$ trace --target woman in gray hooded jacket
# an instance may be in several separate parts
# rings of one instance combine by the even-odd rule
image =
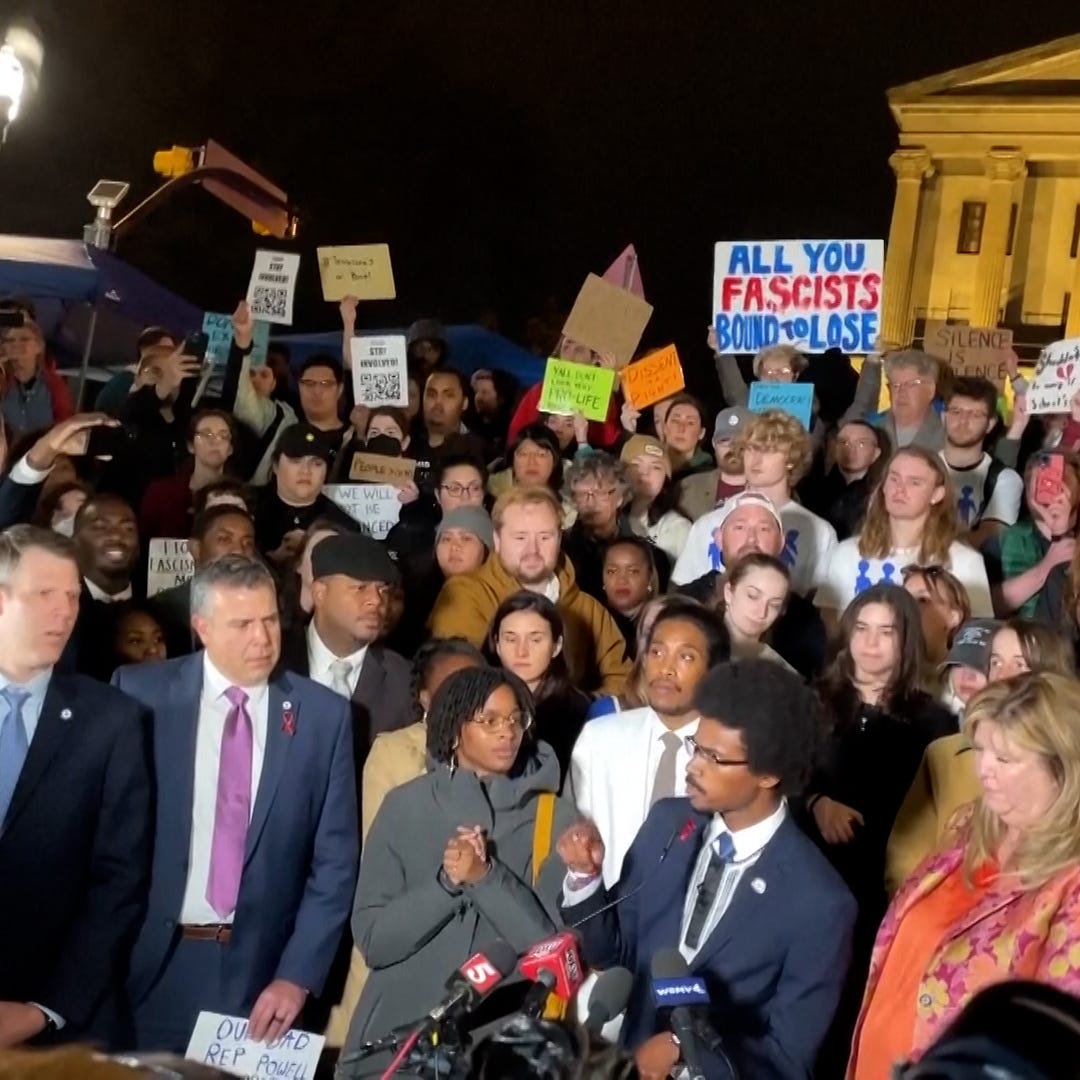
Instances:
[[[560,786],[560,769],[552,748],[531,738],[532,704],[528,689],[508,671],[481,667],[453,674],[436,693],[427,718],[428,773],[391,791],[377,813],[364,848],[352,918],[353,937],[370,970],[340,1058],[344,1065],[360,1045],[425,1015],[443,998],[445,981],[469,957],[496,939],[504,939],[520,954],[561,926],[558,903],[566,870],[553,843],[577,816],[572,802],[555,796]],[[386,1054],[367,1059],[353,1075],[379,1074],[386,1065]],[[536,854],[544,855],[538,867],[533,865]]]

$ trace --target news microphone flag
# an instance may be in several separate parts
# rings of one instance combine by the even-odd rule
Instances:
[[[547,971],[555,976],[554,993],[565,1001],[571,1000],[584,980],[584,969],[577,940],[573,933],[564,931],[534,945],[520,960],[518,967],[524,977],[534,981],[538,980],[540,972]]]
[[[695,1005],[708,1005],[710,1000],[706,987],[702,979],[693,976],[682,978],[667,978],[653,979],[652,983],[654,1003],[657,1007],[672,1008]]]

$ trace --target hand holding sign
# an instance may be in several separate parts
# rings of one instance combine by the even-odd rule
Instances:
[[[283,979],[275,979],[262,992],[256,1002],[249,1019],[249,1037],[256,1041],[274,1042],[289,1030],[301,1011],[308,993],[296,984]]]

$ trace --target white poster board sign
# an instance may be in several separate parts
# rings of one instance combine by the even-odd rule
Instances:
[[[194,575],[194,560],[188,551],[188,539],[154,538],[149,541],[147,587],[147,599],[189,580]]]
[[[204,1011],[198,1016],[185,1056],[189,1060],[214,1067],[236,1076],[250,1078],[286,1078],[290,1080],[312,1080],[325,1042],[324,1036],[293,1029],[271,1043],[258,1043],[248,1038],[248,1019]]]
[[[358,335],[351,339],[351,363],[355,403],[371,407],[384,406],[406,407],[408,403],[407,344],[405,335],[388,335],[384,336]]]
[[[293,309],[300,258],[299,254],[265,250],[257,250],[246,298],[254,319],[278,324],[291,325],[293,318]]]
[[[399,499],[399,489],[392,485],[355,483],[325,485],[323,491],[332,501],[362,527],[364,531],[376,539],[383,540],[399,519],[402,504]]]
[[[1028,411],[1030,415],[1046,413],[1069,413],[1072,399],[1080,389],[1080,337],[1056,342],[1042,350],[1027,395]]]

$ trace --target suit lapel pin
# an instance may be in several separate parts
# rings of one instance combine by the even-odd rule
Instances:
[[[767,887],[765,880],[759,877],[751,879],[750,885],[753,890],[760,895],[765,893]]]
[[[282,730],[286,735],[291,736],[295,734],[296,727],[295,720],[295,716],[292,710],[292,703],[284,700],[282,708]]]
[[[73,715],[71,709],[67,708],[61,709],[60,716],[61,720],[66,721],[70,721]]]

